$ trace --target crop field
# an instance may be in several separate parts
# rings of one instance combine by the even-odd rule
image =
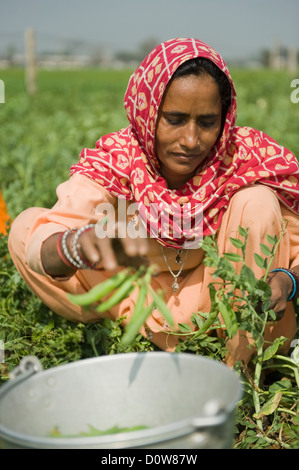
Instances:
[[[38,94],[30,98],[25,91],[23,70],[3,70],[0,75],[5,84],[5,103],[0,105],[0,131],[1,153],[0,164],[1,188],[12,218],[26,207],[40,205],[49,208],[55,201],[55,190],[57,185],[68,177],[69,166],[78,159],[78,155],[83,147],[92,147],[99,136],[120,129],[128,124],[123,106],[123,98],[131,71],[125,70],[120,71],[100,70],[64,71],[40,71],[38,75]],[[291,82],[294,77],[289,76],[286,72],[233,70],[232,75],[235,81],[238,95],[238,125],[247,125],[262,130],[294,153],[299,156],[298,124],[299,120],[299,104],[291,102]]]
[[[5,102],[0,104],[0,188],[6,203],[9,214],[13,218],[26,208],[34,206],[51,207],[56,201],[56,187],[68,178],[70,166],[78,160],[79,153],[83,147],[92,147],[100,136],[126,126],[127,122],[123,104],[123,98],[131,70],[38,71],[38,90],[35,96],[28,96],[25,87],[23,69],[0,70],[0,79],[5,83]],[[132,351],[148,351],[156,349],[148,340],[138,336],[132,344],[125,346],[121,343],[122,329],[120,322],[108,320],[92,325],[74,324],[58,317],[39,301],[28,289],[13,266],[7,251],[7,236],[0,236],[0,345],[4,344],[5,360],[0,366],[0,386],[7,380],[9,371],[26,355],[37,355],[45,368],[88,357]],[[261,404],[269,406],[259,418],[263,424],[263,429],[258,428],[250,390],[251,380],[246,370],[245,375],[247,379],[244,398],[236,413],[236,429],[235,448],[299,448],[299,372],[295,362],[285,362],[273,353],[272,359],[279,363],[273,375],[258,393]],[[284,71],[232,69],[231,73],[236,85],[238,100],[238,125],[247,125],[263,131],[285,146],[299,158],[299,104],[291,100],[291,81],[299,76],[292,76]],[[213,357],[212,348],[206,353]]]

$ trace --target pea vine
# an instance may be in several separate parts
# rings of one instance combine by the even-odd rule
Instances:
[[[239,415],[242,415],[242,406],[248,406],[252,399],[254,412],[250,418],[248,430],[251,443],[259,438],[259,446],[262,438],[263,445],[280,445],[287,448],[291,446],[280,439],[270,437],[275,427],[279,429],[279,433],[287,432],[286,426],[277,426],[277,413],[282,412],[291,420],[298,433],[299,397],[299,347],[298,343],[290,358],[278,353],[286,338],[282,336],[274,340],[271,344],[267,344],[264,339],[264,333],[267,322],[276,320],[276,315],[270,307],[271,288],[266,280],[279,244],[284,234],[286,227],[282,228],[280,237],[267,235],[267,240],[270,245],[260,244],[261,251],[264,256],[255,253],[254,258],[257,265],[265,270],[262,279],[257,279],[252,269],[245,264],[245,258],[248,235],[248,229],[239,227],[239,238],[230,238],[232,245],[237,248],[238,253],[224,253],[222,257],[218,251],[216,239],[212,237],[205,238],[202,245],[205,252],[205,264],[214,269],[213,276],[216,280],[209,285],[211,301],[211,311],[207,314],[200,312],[194,313],[192,320],[195,328],[192,332],[188,324],[180,324],[181,331],[185,336],[185,341],[180,343],[178,351],[190,349],[198,354],[205,353],[207,344],[211,352],[211,343],[219,358],[223,360],[226,354],[225,344],[227,340],[233,338],[239,330],[247,331],[252,337],[255,349],[250,365],[239,362],[235,364],[235,370],[239,372],[242,378],[245,392],[245,396],[239,406]],[[270,368],[274,370],[283,371],[287,370],[293,380],[284,379],[271,385],[267,391],[263,385],[264,377],[263,373]],[[225,340],[213,337],[213,342],[207,342],[208,334],[213,330],[226,330]],[[241,268],[238,274],[230,261],[241,263]],[[268,426],[270,414],[273,419],[272,425]],[[253,435],[249,433],[254,429]]]
[[[176,329],[172,329],[168,334],[180,337],[176,352],[189,351],[223,361],[227,355],[226,342],[233,338],[239,330],[248,331],[253,341],[253,355],[249,366],[242,362],[237,362],[234,367],[242,379],[245,392],[244,397],[239,406],[238,414],[242,416],[242,406],[246,407],[252,401],[254,411],[249,420],[240,419],[239,426],[246,424],[247,438],[239,443],[240,448],[245,443],[258,441],[260,445],[277,445],[277,437],[271,437],[275,426],[275,413],[282,412],[292,420],[288,430],[291,436],[298,424],[299,398],[299,346],[296,347],[291,358],[278,353],[286,339],[283,335],[268,345],[263,337],[267,323],[276,320],[276,315],[270,307],[271,289],[266,280],[279,245],[287,227],[282,227],[281,237],[267,235],[268,245],[260,243],[261,254],[254,254],[255,263],[265,271],[261,279],[257,279],[253,271],[245,262],[246,249],[249,229],[238,227],[238,238],[230,238],[230,242],[237,249],[235,253],[226,253],[220,255],[215,237],[207,237],[203,240],[202,248],[205,252],[204,264],[213,270],[214,281],[209,284],[211,307],[209,312],[197,312],[192,315],[192,326],[181,322]],[[157,307],[171,328],[174,324],[171,313],[165,303],[162,292],[156,293],[150,286],[155,267],[137,269],[129,268],[86,293],[80,296],[70,296],[70,299],[87,307],[93,306],[96,312],[102,312],[124,299],[137,287],[139,291],[134,311],[121,339],[122,346],[127,346],[132,342],[154,307]],[[277,370],[287,370],[293,380],[284,379],[274,383],[267,391],[263,385],[265,371],[270,368],[275,368],[275,362]],[[264,418],[273,416],[273,424],[265,430],[265,423],[270,422]],[[282,448],[292,446],[278,439]],[[237,272],[232,262],[241,266]]]

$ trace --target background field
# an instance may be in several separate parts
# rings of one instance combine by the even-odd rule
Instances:
[[[68,177],[68,171],[71,164],[77,160],[82,147],[92,147],[101,135],[116,130],[127,125],[123,102],[123,98],[131,71],[90,70],[55,72],[40,71],[38,75],[38,94],[33,97],[28,97],[25,91],[23,70],[8,70],[1,72],[0,77],[5,83],[5,104],[0,104],[0,138],[1,148],[0,163],[1,187],[10,213],[13,217],[26,207],[38,205],[49,207],[55,202],[55,190],[57,185]],[[276,72],[266,70],[233,70],[232,75],[235,81],[238,95],[238,124],[251,126],[264,131],[299,156],[298,124],[299,120],[299,105],[291,102],[290,95],[293,90],[290,85],[293,78],[284,71]]]
[[[51,207],[56,201],[56,186],[68,178],[70,165],[78,160],[78,155],[83,147],[92,147],[101,135],[117,130],[127,125],[123,102],[123,98],[131,70],[40,71],[38,75],[38,92],[33,98],[26,95],[23,70],[1,70],[0,77],[5,83],[5,103],[0,105],[0,160],[1,190],[12,218],[28,207],[35,206]],[[111,354],[124,351],[120,344],[121,328],[117,322],[107,321],[100,325],[74,325],[56,316],[31,294],[12,265],[8,254],[6,237],[0,237],[0,339],[5,342],[5,364],[0,365],[0,384],[7,380],[7,374],[25,354],[35,354],[42,360],[44,367],[51,367],[70,361],[101,354]],[[290,84],[293,77],[282,71],[277,73],[267,69],[255,70],[232,70],[238,94],[238,125],[248,125],[264,131],[299,157],[299,104],[292,103],[290,97],[292,90]],[[248,423],[246,439],[239,439],[239,446],[267,447],[267,440],[250,439],[250,427]],[[151,350],[154,346],[139,336],[131,347],[125,350]]]

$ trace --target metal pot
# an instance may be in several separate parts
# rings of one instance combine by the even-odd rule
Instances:
[[[228,448],[232,446],[233,434],[234,410],[242,394],[241,383],[237,375],[225,365],[214,360],[185,353],[148,352],[119,354],[82,360],[43,371],[36,357],[25,357],[13,372],[13,377],[0,388],[0,448],[48,448],[123,449],[127,448],[170,449]],[[114,426],[122,427],[146,426],[146,429],[114,434],[88,437],[48,437],[51,430],[57,426],[62,434],[78,434],[88,430],[88,424],[103,431]]]

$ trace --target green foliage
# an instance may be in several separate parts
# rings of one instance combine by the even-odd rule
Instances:
[[[266,270],[262,279],[257,279],[251,269],[245,263],[245,256],[248,231],[239,226],[239,238],[230,238],[232,245],[238,249],[240,253],[226,253],[219,255],[215,237],[205,237],[202,246],[205,252],[205,265],[214,268],[213,274],[215,281],[210,284],[211,310],[207,315],[200,312],[193,315],[193,324],[198,327],[193,331],[185,325],[181,325],[181,331],[186,337],[185,342],[181,341],[177,351],[189,350],[198,354],[204,354],[215,359],[224,359],[226,352],[224,336],[212,336],[213,330],[226,330],[226,339],[233,338],[238,330],[248,331],[254,341],[256,351],[250,364],[246,365],[242,362],[234,364],[235,369],[240,375],[244,388],[244,396],[238,406],[236,417],[237,435],[236,448],[299,448],[298,422],[299,404],[299,344],[294,350],[291,357],[286,357],[279,354],[279,350],[287,338],[281,337],[277,338],[269,345],[264,340],[264,331],[268,320],[275,320],[275,314],[270,308],[271,289],[265,281],[280,240],[276,237],[267,237],[270,246],[260,244],[261,252],[267,257],[255,256],[256,263]],[[278,380],[266,383],[263,375],[269,368],[279,374]],[[238,273],[230,261],[237,261],[243,263]],[[211,334],[209,343],[207,343],[207,333]],[[212,344],[214,349],[206,348]],[[281,237],[285,231],[283,227]]]
[[[1,124],[0,129],[1,153],[0,163],[1,189],[10,214],[13,218],[24,209],[33,206],[51,207],[56,201],[56,187],[68,177],[70,166],[78,161],[78,155],[83,147],[92,147],[100,136],[128,125],[122,101],[131,71],[88,70],[66,72],[40,71],[38,75],[38,94],[32,98],[27,96],[24,87],[24,71],[15,69],[2,71],[0,77],[5,83],[6,103],[0,105]],[[156,349],[151,342],[139,335],[132,339],[137,330],[129,331],[129,341],[123,341],[124,333],[120,319],[114,321],[107,319],[88,325],[71,323],[57,316],[32,294],[15,269],[8,254],[6,236],[0,236],[0,337],[5,347],[5,363],[0,364],[0,385],[8,379],[8,372],[17,365],[22,357],[29,354],[36,355],[46,368],[93,356],[131,351],[150,351]],[[235,366],[242,378],[245,394],[236,412],[236,448],[299,447],[298,347],[289,358],[279,355],[279,347],[285,339],[279,338],[260,354],[250,368],[241,363]],[[205,240],[206,262],[217,270],[217,276],[223,280],[221,287],[210,285],[212,311],[194,314],[192,321],[196,331],[191,331],[188,325],[180,324],[180,335],[186,339],[180,342],[177,350],[204,355],[221,361],[226,355],[226,337],[215,334],[221,326],[232,338],[237,326],[255,332],[261,353],[263,324],[272,313],[266,309],[270,291],[263,280],[256,280],[251,269],[243,264],[241,271],[237,276],[231,262],[242,262],[246,245],[246,231],[240,228],[240,239],[230,240],[240,253],[227,253],[220,260],[214,241],[210,239]],[[284,72],[232,70],[238,94],[238,125],[247,125],[263,131],[299,156],[298,128],[299,106],[290,101],[290,83],[293,78]],[[277,240],[270,237],[255,258],[258,265],[267,269]],[[235,295],[236,286],[251,300],[240,309],[231,308],[239,300]],[[262,298],[264,307],[258,317],[255,308]],[[274,371],[262,382],[263,373],[269,368]],[[221,310],[223,321],[218,318]]]
[[[0,128],[1,156],[0,162],[1,188],[9,213],[13,217],[26,208],[33,206],[51,207],[56,201],[56,187],[69,177],[69,167],[78,161],[81,150],[85,147],[94,147],[96,141],[103,135],[121,128],[127,125],[123,102],[123,98],[130,74],[129,70],[117,72],[107,70],[101,71],[55,72],[41,71],[38,76],[38,92],[33,98],[26,95],[24,88],[24,72],[20,70],[1,71],[1,78],[5,83],[5,104],[0,105],[1,124]]]
[[[106,354],[134,351],[154,350],[156,348],[139,334],[128,346],[124,346],[121,341],[123,331],[120,325],[123,319],[113,321],[109,319],[102,320],[95,324],[86,324],[69,322],[53,313],[30,291],[13,265],[7,249],[7,236],[0,234],[0,340],[4,342],[5,362],[0,365],[0,387],[8,378],[8,374],[20,361],[25,355],[33,355],[38,357],[45,369],[84,358]]]
[[[243,69],[241,70],[231,70],[232,77],[235,83],[238,101],[238,113],[237,124],[240,126],[250,126],[256,129],[261,130],[267,134],[294,153],[299,158],[299,152],[298,129],[299,115],[299,105],[291,101],[290,97],[292,90],[290,86],[291,82],[294,78],[298,78],[298,71],[292,75],[285,71],[274,71],[269,69],[253,70]]]

